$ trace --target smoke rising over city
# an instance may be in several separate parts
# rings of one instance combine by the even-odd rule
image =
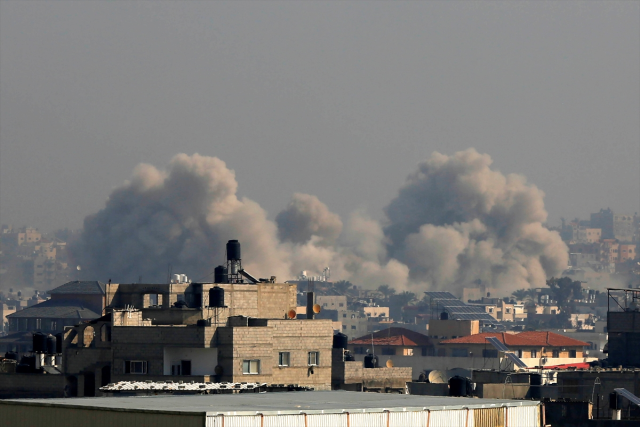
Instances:
[[[101,280],[154,282],[166,280],[169,269],[187,274],[195,280],[208,280],[213,267],[223,261],[225,241],[237,238],[243,245],[243,262],[247,270],[261,277],[276,275],[281,280],[292,279],[303,269],[317,275],[328,265],[335,280],[348,280],[359,286],[370,288],[385,284],[401,289],[452,290],[480,281],[507,290],[544,285],[546,278],[560,274],[567,263],[567,249],[558,234],[542,225],[546,219],[542,192],[519,175],[505,175],[491,168],[491,156],[469,149],[449,156],[435,152],[410,173],[406,182],[385,209],[386,219],[382,224],[361,211],[353,212],[345,223],[314,195],[296,193],[274,221],[268,219],[267,212],[255,202],[237,195],[238,183],[234,172],[221,159],[199,155],[176,154],[164,171],[146,163],[138,165],[129,181],[112,192],[103,209],[85,219],[82,237],[70,249],[85,272]]]

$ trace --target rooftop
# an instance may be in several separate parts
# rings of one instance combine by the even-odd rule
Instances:
[[[73,281],[62,285],[47,292],[51,295],[56,295],[72,294],[74,295],[83,294],[85,295],[90,294],[105,295],[105,284],[101,282],[97,281]]]
[[[428,336],[405,328],[397,327],[391,327],[371,334],[368,334],[350,341],[349,344],[358,345],[371,345],[373,340],[373,345],[382,345],[391,346],[395,345],[400,346],[423,346],[432,344]]]
[[[73,302],[67,303],[63,301],[48,300],[16,312],[5,317],[10,318],[69,318],[83,320],[92,320],[100,317],[100,314],[78,304]]]
[[[300,392],[197,395],[172,395],[133,397],[111,397],[60,399],[20,399],[0,400],[0,405],[16,403],[20,404],[88,408],[182,412],[234,415],[279,414],[291,414],[310,413],[317,411],[340,413],[344,411],[371,412],[414,410],[420,411],[426,409],[435,410],[511,406],[522,406],[539,405],[538,401],[520,401],[496,399],[487,399],[402,395],[338,391],[306,391]]]
[[[495,337],[507,346],[563,347],[589,346],[586,342],[581,341],[548,331],[528,331],[515,334],[509,333],[503,333],[489,332],[465,336],[463,337],[441,341],[441,344],[485,344],[490,345],[486,338],[491,337]]]

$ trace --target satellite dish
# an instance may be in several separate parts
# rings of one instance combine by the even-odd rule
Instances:
[[[290,309],[287,314],[287,317],[290,319],[295,319],[297,314],[295,309]]]
[[[314,304],[313,307],[313,311],[316,315],[317,314],[321,312],[321,306],[318,304]]]
[[[390,368],[394,367],[394,364],[392,360],[390,359],[386,361],[386,367],[388,368]]]
[[[79,271],[81,270],[81,266],[79,265],[75,268]]]
[[[448,383],[446,375],[443,371],[438,370],[434,370],[429,373],[428,378],[429,382],[439,384]]]

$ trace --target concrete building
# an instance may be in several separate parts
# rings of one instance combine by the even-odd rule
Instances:
[[[315,302],[321,306],[323,310],[339,310],[337,311],[347,310],[347,297],[343,295],[333,295],[329,296],[325,295],[315,295]]]
[[[41,241],[42,237],[41,233],[35,228],[31,227],[25,227],[16,234],[16,241],[19,246],[25,244],[36,243]]]
[[[69,329],[65,332],[63,370],[72,389],[80,396],[94,396],[99,388],[111,382],[135,380],[217,382],[254,382],[274,384],[295,384],[321,390],[331,388],[331,368],[333,329],[329,320],[259,319],[233,315],[220,324],[155,326],[143,319],[141,311],[122,311],[118,310],[100,319]]]
[[[600,228],[602,231],[602,239],[616,239],[622,242],[631,242],[635,233],[634,219],[633,215],[614,213],[611,209],[601,209],[600,212],[591,214],[591,227]]]
[[[495,337],[517,355],[529,367],[558,365],[592,361],[597,359],[586,355],[584,348],[590,346],[585,342],[546,331],[529,331],[518,333],[482,333],[459,338],[441,341],[439,346],[445,349],[445,355],[453,357],[480,357],[486,359],[494,359],[501,358],[500,352],[493,347],[487,340],[488,337]]]

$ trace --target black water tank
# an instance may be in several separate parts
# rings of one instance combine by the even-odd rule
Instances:
[[[469,381],[467,378],[459,376],[453,376],[449,381],[449,395],[455,397],[462,397],[468,395]]]
[[[610,393],[609,400],[609,405],[611,410],[618,410],[623,409],[623,400],[622,396],[615,392],[615,391]]]
[[[529,397],[533,399],[539,399],[541,396],[542,374],[531,374],[529,375],[530,381],[530,390]]]
[[[440,320],[448,320],[449,315],[448,314],[446,311],[443,311],[440,315]]]
[[[350,353],[346,353],[344,359],[344,361],[355,361],[355,356]]]
[[[203,327],[207,326],[207,322],[208,323],[206,319],[198,319],[196,325],[199,327]]]
[[[9,351],[5,353],[5,358],[11,360],[16,360],[17,362],[17,353],[12,351]]]
[[[209,289],[209,307],[224,307],[224,289],[217,286],[215,286]]]
[[[378,364],[378,359],[375,355],[369,354],[365,356],[364,361],[364,368],[377,368]]]
[[[227,254],[227,260],[241,260],[241,248],[240,244],[238,240],[229,240],[226,246]]]
[[[62,333],[59,333],[55,335],[56,341],[56,353],[60,354],[62,353],[63,335]]]
[[[333,339],[333,348],[340,348],[344,349],[347,348],[348,340],[348,336],[339,332],[336,334],[334,334]]]
[[[46,338],[46,351],[48,355],[56,354],[57,342],[56,338],[52,335],[48,335]]]
[[[214,269],[214,283],[227,283],[228,279],[227,277],[228,273],[227,268],[223,266],[219,266]]]
[[[47,335],[41,332],[38,332],[33,334],[33,351],[39,353],[45,353],[46,351],[46,345]]]

